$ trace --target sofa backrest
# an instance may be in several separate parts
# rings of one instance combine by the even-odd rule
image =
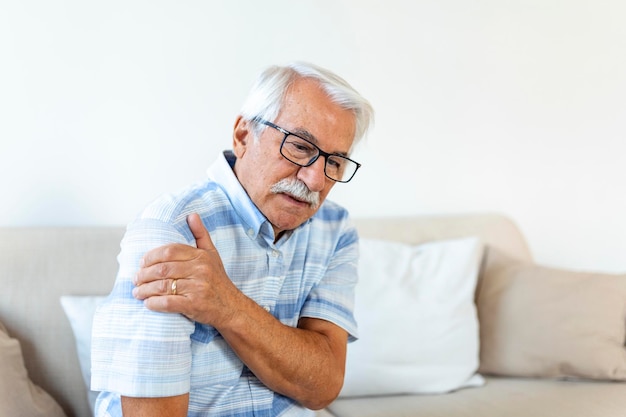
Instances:
[[[106,295],[111,290],[117,270],[116,258],[124,231],[124,227],[43,227],[0,228],[0,321],[6,325],[10,335],[20,341],[28,373],[33,382],[52,395],[70,417],[85,417],[91,415],[86,388],[81,374],[72,330],[60,304],[60,296],[65,295]]]
[[[60,304],[60,297],[64,295],[107,295],[112,287],[117,271],[117,257],[124,227],[43,227],[39,228],[0,228],[0,321],[4,323],[12,336],[20,340],[30,378],[54,397],[70,417],[82,417],[90,415],[86,388],[81,374],[72,330]],[[512,256],[525,260],[532,259],[527,244],[515,224],[505,217],[493,214],[476,215],[354,219],[361,236],[416,244],[428,241],[467,236],[480,236],[487,245],[497,248]]]
[[[404,217],[363,218],[353,220],[361,238],[368,238],[397,241],[409,244],[418,244],[430,241],[475,236],[479,236],[487,247],[495,248],[513,258],[523,261],[532,261],[532,256],[526,241],[516,224],[509,218],[499,214],[481,213],[479,214],[447,215]]]

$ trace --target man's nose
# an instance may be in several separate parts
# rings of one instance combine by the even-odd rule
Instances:
[[[297,178],[304,182],[311,191],[318,192],[322,191],[326,184],[327,178],[324,172],[326,159],[321,155],[313,164],[307,167],[301,167],[298,172]]]

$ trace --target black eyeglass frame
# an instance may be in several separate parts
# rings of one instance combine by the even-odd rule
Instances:
[[[334,153],[327,153],[314,143],[309,140],[291,132],[271,122],[261,118],[256,117],[251,120],[253,121],[271,127],[285,135],[281,143],[280,150],[281,155],[286,159],[297,166],[306,167],[310,166],[318,160],[320,156],[323,156],[325,160],[324,167],[324,172],[325,176],[335,182],[346,183],[351,180],[362,165],[355,161],[342,155]],[[292,135],[308,143],[318,151],[317,155],[312,158],[307,164],[298,163],[288,158],[283,152],[283,146],[288,136]],[[326,172],[327,163],[330,156],[342,158],[355,164],[356,166],[351,176],[346,180],[340,180],[330,177]]]

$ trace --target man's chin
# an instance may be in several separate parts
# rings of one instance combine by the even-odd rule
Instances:
[[[314,210],[310,210],[310,214],[305,215],[301,214],[296,215],[292,213],[282,213],[274,218],[268,218],[268,220],[272,225],[274,229],[276,236],[284,231],[293,230],[297,228],[303,224],[311,218],[315,212]]]

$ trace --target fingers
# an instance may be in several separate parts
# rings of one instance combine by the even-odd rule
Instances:
[[[132,291],[134,297],[139,300],[144,300],[151,297],[158,296],[171,296],[184,295],[184,279],[161,279],[136,286]]]
[[[140,268],[137,272],[133,281],[133,283],[137,286],[152,282],[189,276],[189,266],[185,262],[177,261],[171,262],[158,262],[151,265]]]
[[[215,248],[211,239],[209,233],[205,227],[200,217],[197,213],[193,213],[187,217],[187,222],[193,235],[196,240],[197,247],[202,249],[209,250],[214,250]]]
[[[143,268],[149,267],[156,264],[168,262],[186,261],[194,258],[196,249],[190,246],[183,244],[170,244],[158,247],[146,252],[140,261],[140,267]]]
[[[166,313],[179,313],[187,316],[187,310],[188,302],[186,297],[172,296],[154,296],[143,299],[144,306],[148,309],[152,311]]]

